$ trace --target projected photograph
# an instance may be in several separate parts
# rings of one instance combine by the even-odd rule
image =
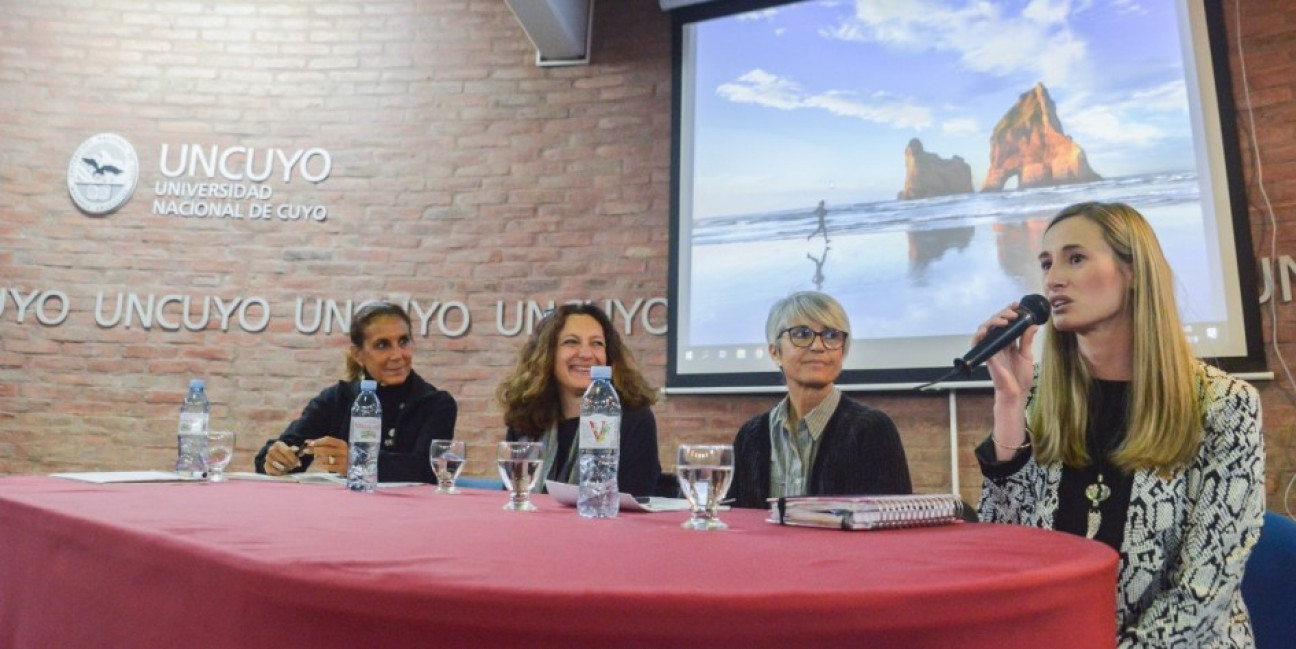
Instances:
[[[1088,3],[823,1],[801,2],[694,22],[684,26],[680,125],[677,362],[678,371],[769,371],[762,327],[771,302],[795,290],[822,290],[841,300],[851,318],[853,347],[845,368],[946,367],[986,317],[1024,294],[1042,292],[1038,247],[1049,217],[1068,204],[1089,200],[1128,202],[1151,220],[1177,276],[1181,310],[1198,342],[1226,344],[1236,272],[1223,164],[1212,165],[1207,118],[1214,118],[1214,95],[1203,102],[1190,27],[1185,3],[1166,0],[1098,0]]]

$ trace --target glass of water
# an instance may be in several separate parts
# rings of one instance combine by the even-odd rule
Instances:
[[[234,451],[236,434],[232,431],[216,430],[209,430],[206,434],[205,445],[202,451],[202,458],[207,470],[207,477],[210,482],[221,482],[225,480],[224,469],[230,463]]]
[[[690,518],[681,526],[686,529],[697,530],[723,530],[729,527],[717,517],[718,509],[727,492],[733,477],[734,463],[734,453],[732,445],[702,445],[684,444],[679,446],[677,456],[677,475],[681,490],[691,507]]]
[[[534,511],[538,509],[530,502],[529,495],[541,473],[543,462],[544,446],[542,442],[506,442],[498,443],[497,452],[497,462],[501,478],[510,493],[510,500],[502,509],[510,511]]]
[[[455,482],[466,461],[466,445],[464,441],[444,440],[432,440],[429,452],[431,467],[438,481],[436,493],[443,494],[458,494],[461,492],[455,488]]]

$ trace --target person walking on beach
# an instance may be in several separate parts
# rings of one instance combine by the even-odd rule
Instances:
[[[825,205],[825,201],[821,200],[813,213],[818,219],[818,227],[812,234],[807,236],[807,241],[816,235],[822,233],[825,243],[829,242],[825,219],[827,212]]]

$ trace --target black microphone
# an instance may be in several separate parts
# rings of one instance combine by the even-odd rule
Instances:
[[[974,369],[996,353],[1016,340],[1031,326],[1044,324],[1048,321],[1051,311],[1049,303],[1042,295],[1030,294],[1022,298],[1016,311],[1017,317],[1006,326],[991,328],[983,339],[962,357],[954,360],[955,369],[965,376],[970,375]]]

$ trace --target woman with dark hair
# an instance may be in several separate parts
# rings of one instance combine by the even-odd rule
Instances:
[[[990,436],[975,450],[984,475],[981,520],[1049,528],[1095,539],[1120,553],[1116,616],[1119,647],[1250,647],[1255,645],[1240,585],[1249,553],[1259,535],[1264,507],[1264,457],[1259,396],[1251,386],[1195,359],[1181,325],[1171,271],[1152,228],[1140,213],[1125,204],[1090,202],[1064,207],[1046,227],[1039,257],[1045,294],[1053,310],[1047,325],[1040,368],[1035,368],[1031,343],[1038,328],[1031,327],[1019,341],[993,356],[987,364],[994,387],[994,425]],[[975,341],[1016,316],[1007,309],[980,326]]]
[[[632,356],[603,310],[588,304],[559,306],[546,316],[520,352],[516,364],[497,389],[497,398],[504,412],[508,441],[536,440],[545,442],[545,463],[548,479],[574,484],[578,481],[577,432],[582,397],[590,382],[590,367],[611,365],[614,384],[622,405],[618,490],[637,496],[652,496],[660,472],[655,419],[649,407],[656,401],[656,394],[635,366]]]
[[[305,471],[317,458],[327,471],[345,475],[349,457],[350,412],[362,379],[372,379],[378,382],[377,393],[382,406],[382,436],[378,460],[378,478],[380,482],[436,482],[429,463],[429,447],[433,439],[453,439],[458,406],[452,396],[423,380],[412,368],[413,341],[411,321],[405,310],[395,304],[380,302],[366,305],[353,316],[350,328],[351,345],[346,354],[345,378],[313,398],[300,415],[277,439],[269,440],[254,460],[257,472],[275,476]]]

